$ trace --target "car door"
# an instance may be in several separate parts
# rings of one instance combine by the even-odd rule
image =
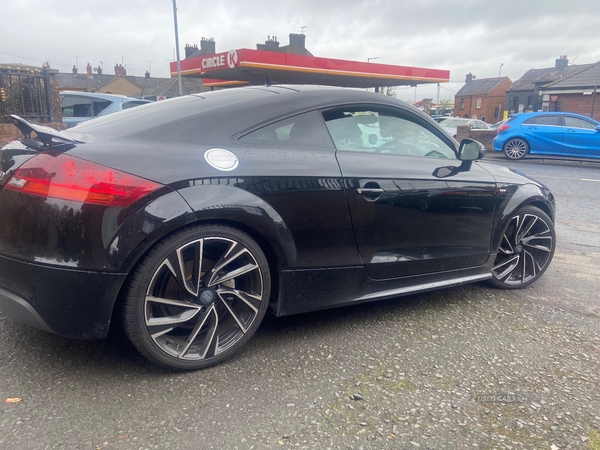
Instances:
[[[474,163],[471,170],[443,178],[435,177],[436,169],[446,166],[460,166],[451,139],[426,119],[407,111],[371,106],[348,106],[322,112],[337,150],[336,154],[340,167],[358,249],[370,278],[381,279],[401,277],[452,270],[485,264],[489,257],[495,205],[495,183],[489,173]]]
[[[559,154],[563,152],[563,129],[561,119],[559,115],[542,115],[532,117],[524,121],[521,126],[525,137],[529,143],[531,153]]]
[[[564,128],[563,141],[564,152],[569,155],[587,157],[596,157],[600,156],[600,131],[596,130],[596,125],[594,122],[578,117],[566,115],[563,117],[565,124]]]

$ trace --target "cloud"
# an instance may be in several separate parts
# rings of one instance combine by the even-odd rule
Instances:
[[[265,0],[245,1],[225,0],[211,3],[179,0],[177,4],[181,56],[185,44],[198,44],[202,37],[214,37],[218,52],[234,48],[253,48],[269,36],[277,36],[282,45],[288,44],[288,34],[298,32],[305,26],[307,48],[317,56],[365,61],[369,58],[378,57],[374,62],[446,69],[450,70],[452,82],[443,86],[439,94],[447,98],[462,85],[466,73],[471,72],[481,78],[498,76],[502,63],[502,74],[516,81],[527,69],[553,66],[556,58],[563,54],[580,64],[600,61],[600,36],[597,32],[600,15],[595,1],[581,0],[574,2],[547,0],[493,2],[480,0],[365,1],[347,0],[293,0],[277,3]],[[0,62],[17,62],[38,65],[49,59],[52,66],[66,72],[77,62],[82,71],[88,61],[95,67],[103,61],[105,73],[110,73],[115,63],[126,63],[128,73],[141,75],[150,68],[153,76],[169,77],[169,61],[174,59],[173,2],[168,0],[47,0],[43,2],[28,0],[11,0],[3,2],[3,25],[0,29]],[[418,98],[422,94],[437,98],[437,87],[417,87]],[[415,89],[397,89],[400,96],[412,101]]]

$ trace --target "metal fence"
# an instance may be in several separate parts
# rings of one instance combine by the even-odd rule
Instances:
[[[0,123],[11,123],[10,114],[15,114],[34,122],[54,122],[54,104],[49,73],[48,69],[26,68],[16,68],[6,65],[0,65]]]

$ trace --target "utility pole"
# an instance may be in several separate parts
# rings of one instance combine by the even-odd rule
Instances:
[[[178,28],[177,19],[177,13],[176,0],[172,0],[173,4],[174,26],[175,34],[176,54],[177,66],[178,80],[178,84],[179,96],[183,96],[181,73],[180,55],[179,46]]]

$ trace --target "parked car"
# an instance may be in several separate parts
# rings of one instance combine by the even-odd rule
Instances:
[[[146,100],[127,97],[122,95],[82,92],[61,91],[60,94],[61,107],[63,122],[70,127],[94,118],[137,106],[143,105],[151,102]]]
[[[112,320],[121,321],[132,344],[152,362],[177,370],[200,369],[220,362],[240,349],[254,333],[269,307],[277,317],[388,298],[484,280],[500,288],[522,288],[536,281],[550,265],[555,247],[554,198],[546,186],[504,167],[477,163],[485,151],[479,142],[466,138],[459,144],[425,114],[391,97],[349,89],[274,85],[230,89],[175,98],[95,119],[61,133],[12,116],[25,138],[7,143],[0,152],[0,310],[26,323],[70,338],[105,338]]]
[[[495,123],[496,124],[490,125],[490,129],[495,130],[497,131],[500,126],[504,123],[505,123],[505,120],[500,121]]]
[[[472,119],[460,118],[452,117],[439,121],[440,126],[446,130],[452,137],[456,137],[457,131],[457,126],[467,124],[473,129],[490,129],[490,125],[485,122],[476,119]]]
[[[516,160],[524,158],[527,154],[532,154],[594,158],[600,158],[600,122],[579,114],[563,112],[536,112],[532,113],[524,113],[511,116],[505,123],[498,128],[498,134],[493,141],[493,147],[495,151],[504,152],[507,158]]]

